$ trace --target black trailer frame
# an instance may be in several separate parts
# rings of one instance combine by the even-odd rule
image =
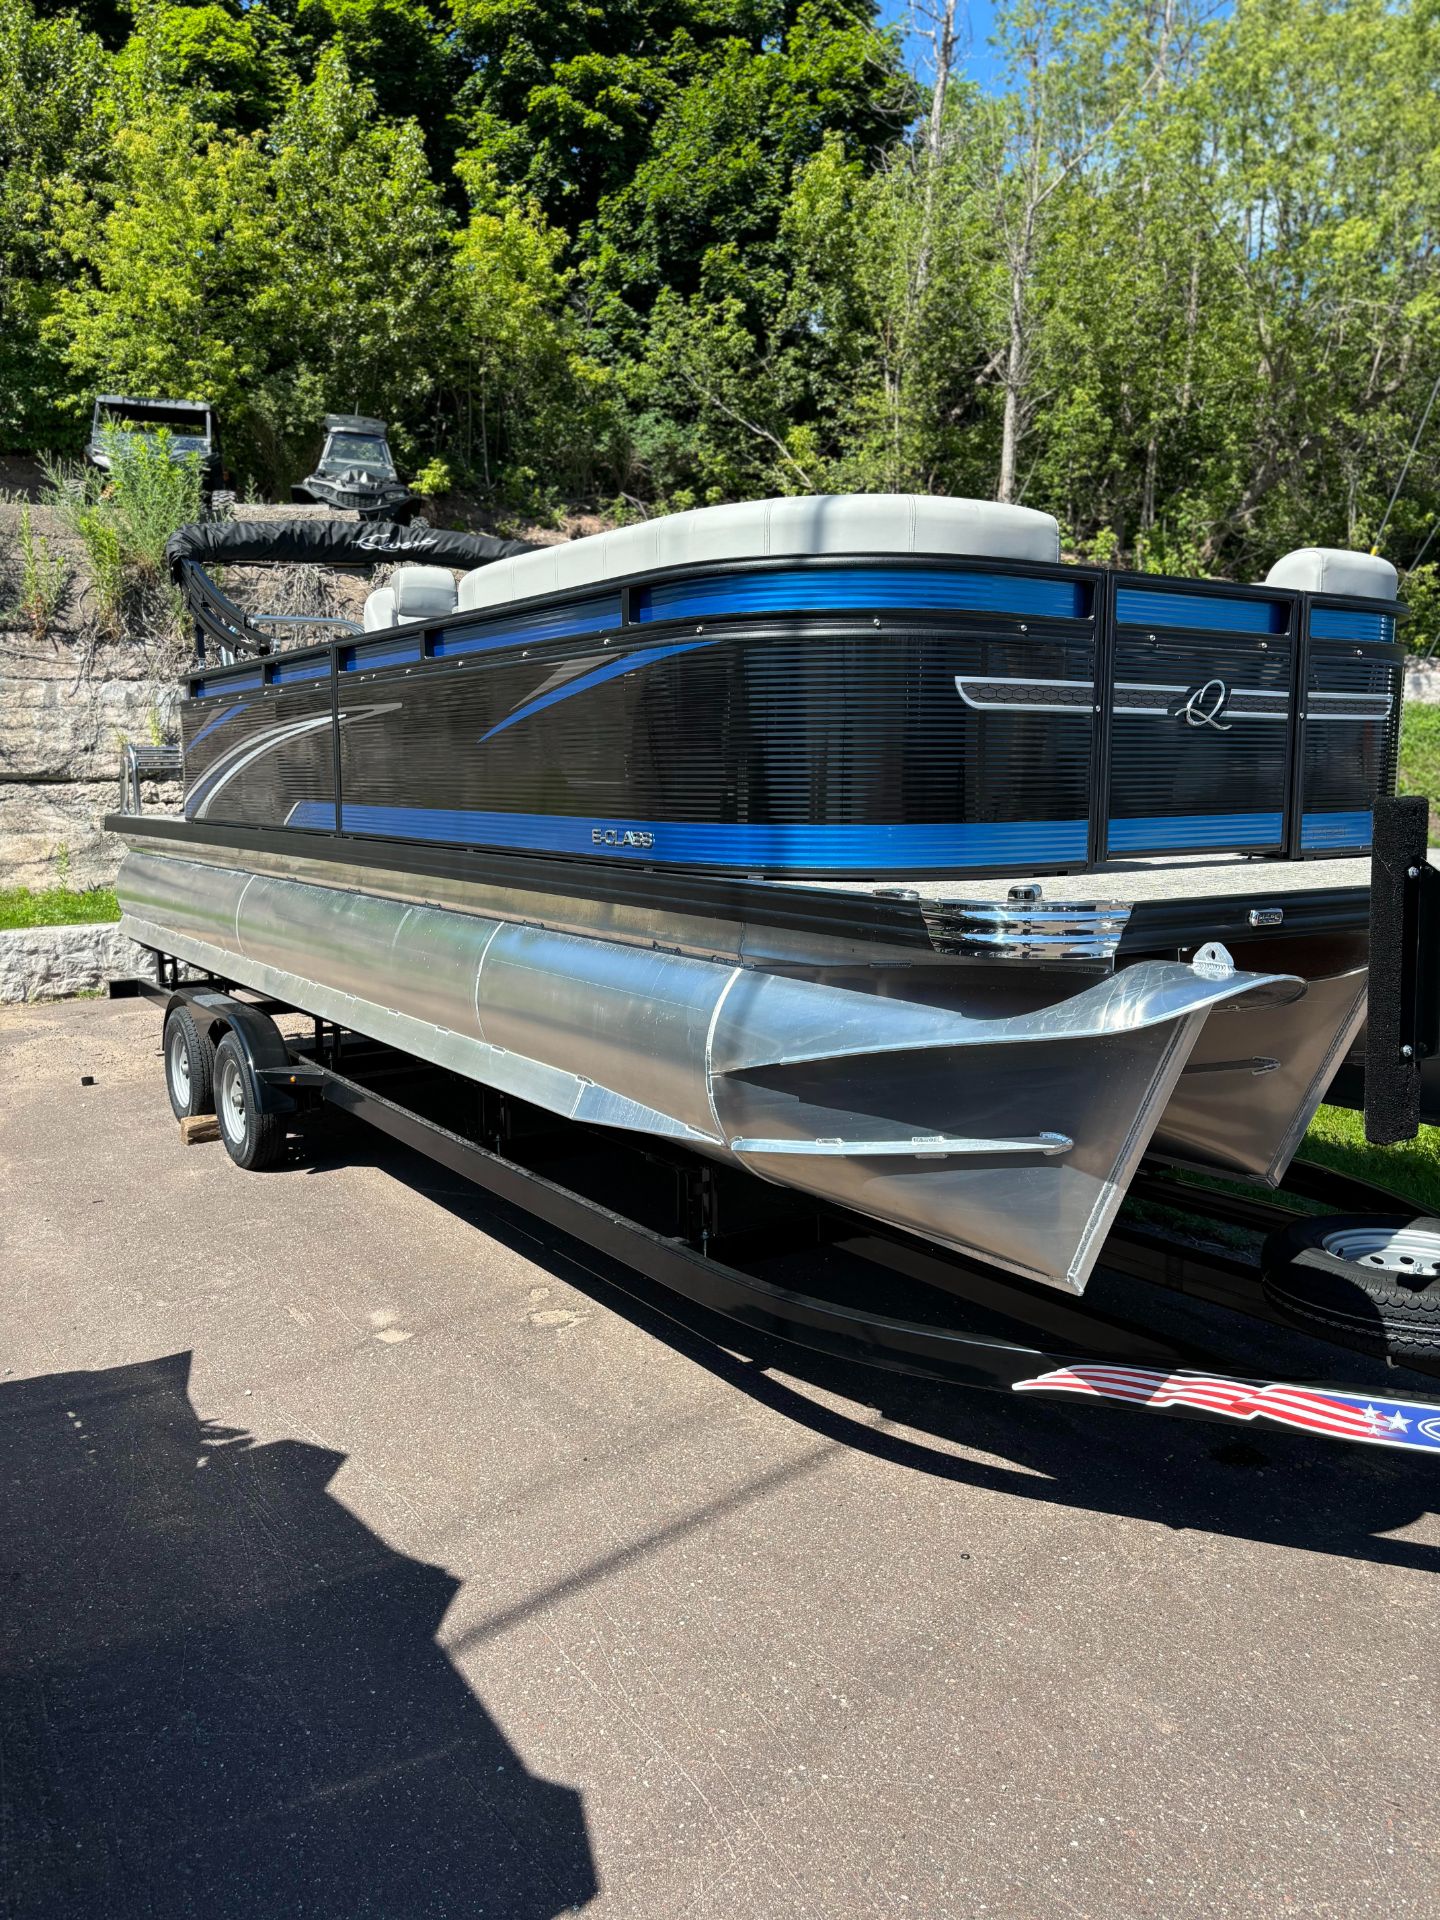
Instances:
[[[213,1033],[231,1032],[247,1056],[257,1108],[297,1122],[326,1105],[351,1116],[614,1262],[613,1284],[694,1331],[679,1303],[716,1315],[732,1330],[938,1383],[1063,1399],[1099,1399],[1222,1424],[1296,1429],[1374,1445],[1440,1454],[1440,1402],[1397,1395],[1376,1362],[1382,1385],[1273,1380],[1238,1374],[1233,1358],[1184,1332],[1166,1333],[1146,1314],[1108,1310],[1004,1273],[827,1203],[812,1201],[681,1149],[572,1123],[221,980],[183,982],[174,957],[156,954],[157,978],[114,983],[112,995],[144,995],[170,1011],[183,1004]],[[1211,1241],[1147,1224],[1124,1223],[1110,1234],[1103,1267],[1246,1317],[1256,1327],[1295,1332],[1265,1301],[1254,1266]],[[1265,1230],[1295,1218],[1280,1202],[1227,1195],[1149,1173],[1136,1185],[1137,1196],[1211,1222]],[[1391,1211],[1405,1203],[1365,1184],[1300,1170],[1288,1185],[1292,1195]],[[307,1037],[283,1036],[272,1015],[299,1014],[312,1024]],[[875,1311],[876,1283],[884,1296],[918,1304],[909,1315]],[[1440,1373],[1440,1362],[1405,1361],[1409,1373]],[[623,1188],[632,1205],[623,1213],[602,1197]]]

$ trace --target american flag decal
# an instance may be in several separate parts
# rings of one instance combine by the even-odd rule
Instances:
[[[1013,1384],[1013,1390],[1085,1394],[1164,1410],[1183,1406],[1238,1421],[1269,1420],[1281,1425],[1363,1443],[1440,1453],[1440,1406],[1273,1383],[1250,1382],[1196,1373],[1169,1373],[1117,1364],[1076,1362]]]

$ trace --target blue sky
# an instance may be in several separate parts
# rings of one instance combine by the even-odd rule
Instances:
[[[998,87],[1000,77],[995,57],[987,42],[993,30],[994,0],[970,0],[966,6],[962,1],[962,14],[966,21],[967,52],[959,65],[960,71],[986,89]],[[932,77],[931,50],[929,41],[912,33],[905,39],[908,63],[927,83]],[[908,23],[917,16],[915,9],[899,0],[881,0],[881,16],[884,21]]]

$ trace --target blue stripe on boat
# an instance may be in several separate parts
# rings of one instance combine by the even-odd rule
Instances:
[[[438,636],[432,651],[437,659],[488,650],[522,642],[535,641],[603,631],[621,626],[621,600],[617,593],[576,604],[464,628],[449,626]]]
[[[1261,813],[1133,817],[1110,819],[1108,829],[1108,848],[1111,853],[1153,850],[1179,851],[1216,848],[1269,846],[1279,844],[1282,832],[1282,813]]]
[[[330,669],[328,659],[307,661],[291,665],[277,664],[272,675],[272,684],[286,684],[313,680],[328,677]]]
[[[1312,607],[1310,617],[1311,637],[1318,638],[1393,643],[1395,623],[1392,615],[1368,613],[1336,608]]]
[[[481,745],[500,732],[572,696],[667,658],[715,645],[715,640],[693,640],[619,655],[597,668],[582,674],[532,700],[499,722],[480,737]]]
[[[826,567],[723,576],[707,580],[687,580],[636,591],[633,612],[637,622],[784,612],[864,612],[886,609],[995,611],[1054,618],[1080,618],[1087,612],[1088,583],[913,568]]]
[[[380,836],[532,851],[606,856],[643,863],[817,869],[864,872],[926,868],[1045,864],[1084,859],[1089,828],[1084,820],[988,824],[852,825],[682,823],[346,803],[342,810],[342,831]],[[289,823],[301,827],[329,827],[329,804],[314,802],[295,807]],[[594,830],[651,834],[655,844],[645,847],[595,844]]]
[[[249,708],[250,702],[240,701],[232,708],[215,716],[195,734],[189,744],[191,749],[209,734]]]
[[[1372,838],[1372,814],[1370,810],[1332,812],[1308,812],[1301,817],[1301,849],[1340,848],[1368,848]]]
[[[368,648],[358,646],[346,649],[341,658],[342,671],[365,671],[392,665],[411,664],[419,661],[423,653],[419,641],[407,646],[391,647],[379,646]]]
[[[256,672],[215,681],[203,680],[196,684],[194,698],[211,698],[259,688],[262,684],[262,673]]]
[[[1185,628],[1244,633],[1276,633],[1286,631],[1289,618],[1289,606],[1283,601],[1241,599],[1152,589],[1120,588],[1117,593],[1117,619],[1120,624]]]

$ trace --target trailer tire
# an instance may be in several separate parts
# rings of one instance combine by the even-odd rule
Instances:
[[[276,1165],[285,1151],[286,1130],[278,1115],[261,1111],[258,1088],[243,1046],[233,1033],[224,1034],[215,1055],[215,1109],[222,1141],[233,1163],[246,1170],[265,1170]]]
[[[1440,1357],[1440,1220],[1422,1215],[1328,1215],[1294,1223],[1271,1236],[1264,1248],[1262,1272],[1265,1295],[1290,1321],[1353,1347],[1397,1357]]]
[[[174,1007],[165,1022],[162,1047],[167,1091],[177,1121],[214,1112],[213,1083],[215,1050],[208,1034],[197,1025],[188,1007],[181,1005]]]

